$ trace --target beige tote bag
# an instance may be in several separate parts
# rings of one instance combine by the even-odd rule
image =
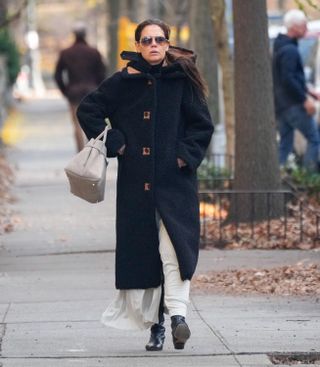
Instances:
[[[106,170],[108,163],[106,156],[107,155],[106,142],[109,126],[107,125],[104,131],[95,139],[92,138],[78,154],[76,154],[65,168],[65,172],[69,180],[71,193],[91,203],[97,203],[104,200],[106,177]]]

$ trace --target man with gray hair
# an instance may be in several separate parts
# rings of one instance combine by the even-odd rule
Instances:
[[[308,146],[304,159],[305,166],[312,171],[317,170],[319,155],[319,139],[317,126],[313,116],[315,113],[315,100],[320,96],[307,89],[302,60],[298,48],[298,39],[302,38],[306,34],[307,28],[307,19],[304,13],[299,10],[291,10],[286,13],[284,19],[284,23],[287,30],[287,34],[279,34],[274,42],[273,61],[274,92],[276,116],[278,121],[280,137],[279,157],[281,166],[285,165],[289,154],[293,151],[294,129],[299,130],[307,140]]]
[[[78,151],[82,149],[84,145],[84,141],[85,137],[77,119],[76,110],[82,98],[95,89],[106,78],[106,67],[98,50],[88,45],[86,41],[86,29],[85,24],[81,22],[76,22],[73,28],[73,32],[75,37],[75,41],[71,47],[62,50],[57,61],[55,73],[55,80],[61,92],[67,99],[69,103],[72,120],[74,127],[75,138]]]

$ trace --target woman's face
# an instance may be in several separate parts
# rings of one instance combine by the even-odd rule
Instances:
[[[169,47],[169,41],[166,40],[163,30],[157,25],[149,25],[143,28],[139,42],[136,42],[136,49],[148,63],[152,65],[156,65],[162,62]]]

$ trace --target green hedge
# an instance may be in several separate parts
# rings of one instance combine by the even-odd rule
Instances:
[[[306,170],[307,169],[301,168],[297,168],[293,170],[292,169],[291,176],[295,184],[305,189],[311,194],[320,192],[320,174],[318,173],[311,173]]]
[[[202,180],[206,179],[207,180],[219,178],[231,178],[232,174],[227,168],[219,167],[216,166],[214,161],[209,159],[205,158],[198,169],[197,172],[198,179]]]
[[[20,58],[18,50],[15,43],[6,29],[0,29],[0,54],[5,55],[7,59],[8,73],[8,80],[10,85],[13,85],[16,79],[20,69]]]

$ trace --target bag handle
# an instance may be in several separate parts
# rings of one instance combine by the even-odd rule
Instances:
[[[107,125],[102,133],[100,133],[96,139],[95,140],[95,141],[100,140],[103,136],[103,142],[105,145],[107,137],[107,133],[110,128],[110,127],[111,126]]]

